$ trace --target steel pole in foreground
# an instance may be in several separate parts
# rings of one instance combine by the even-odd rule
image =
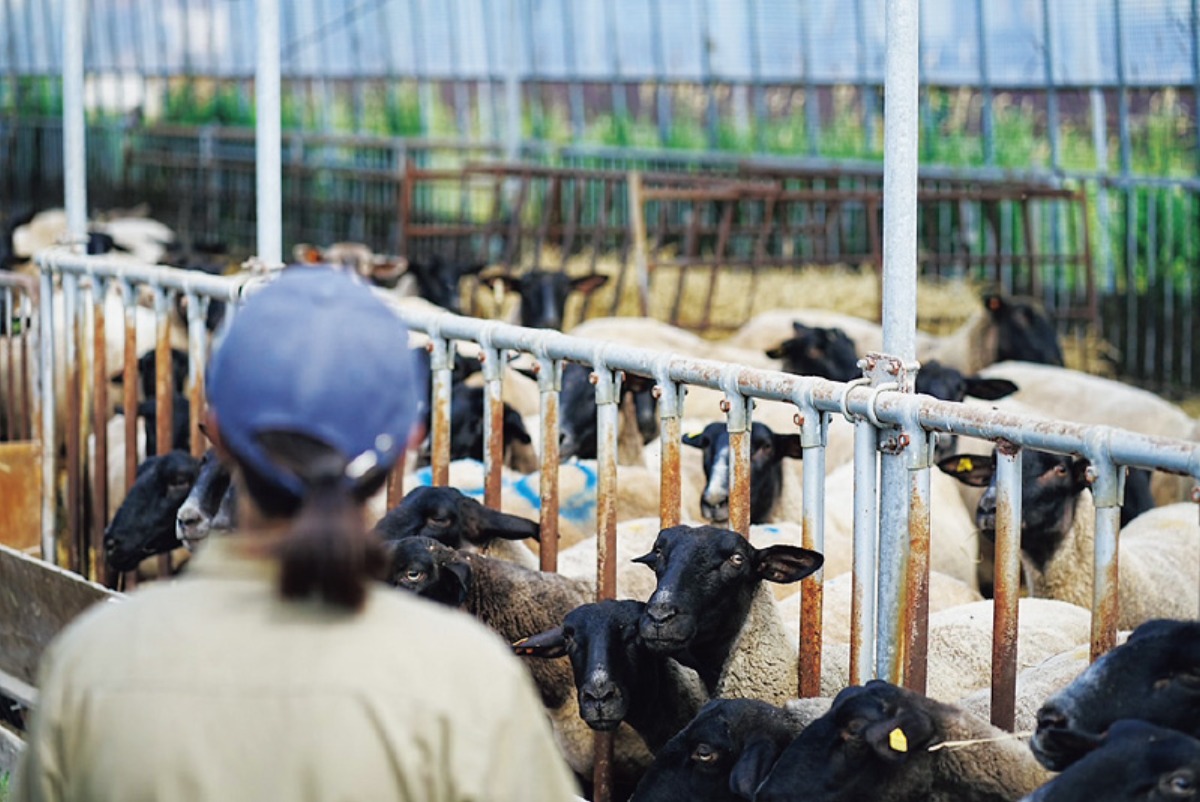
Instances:
[[[883,281],[882,316],[885,352],[906,365],[915,361],[917,235],[917,197],[919,117],[918,0],[888,0],[886,8],[885,143],[883,219]],[[886,527],[881,520],[879,563],[879,624],[877,632],[877,676],[898,684],[903,681],[906,629],[902,616],[896,614],[908,601],[907,567],[909,556],[907,515],[909,482],[903,479],[908,468],[906,456],[901,452],[884,454],[881,466],[880,510],[888,513]],[[919,432],[905,432],[913,448],[922,440]]]
[[[86,12],[84,0],[67,0],[64,7],[63,22],[63,120],[64,198],[68,224],[68,236],[71,243],[82,245],[86,243],[87,233],[86,156],[84,94],[84,51]]]
[[[263,264],[271,266],[282,264],[282,233],[280,65],[279,0],[257,0],[256,12],[258,35],[257,41],[256,94],[256,143],[257,257]]]

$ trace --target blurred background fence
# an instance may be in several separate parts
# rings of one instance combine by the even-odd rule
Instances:
[[[399,217],[407,169],[452,170],[490,160],[552,168],[748,176],[790,170],[822,175],[818,189],[859,193],[879,186],[882,155],[884,0],[293,0],[283,5],[285,243],[354,239],[394,252],[409,246]],[[1000,203],[944,198],[923,207],[923,249],[960,258],[926,258],[923,270],[997,280],[1007,254],[1040,254],[1039,260],[1006,260],[1032,276],[1030,284],[1052,305],[1087,295],[1074,261],[1085,258],[1095,276],[1095,308],[1121,374],[1164,391],[1194,391],[1198,378],[1194,284],[1198,254],[1200,21],[1194,0],[923,0],[921,42],[923,188],[982,193],[1016,185],[1065,192],[1023,209],[1017,193]],[[220,239],[248,252],[253,248],[253,0],[90,0],[87,26],[89,202],[96,210],[147,201],[153,213],[191,239]],[[0,0],[0,218],[61,203],[61,1]],[[848,237],[832,255],[871,264],[871,204],[859,196],[841,205]],[[406,213],[446,222],[474,209],[452,187],[415,192]],[[624,188],[606,200],[603,190],[581,195],[594,219],[629,220]],[[779,247],[780,257],[812,258],[816,252]]]

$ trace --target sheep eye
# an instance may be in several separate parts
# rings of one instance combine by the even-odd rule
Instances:
[[[428,516],[427,521],[430,525],[437,526],[446,526],[450,524],[450,520],[449,516],[436,515],[438,516]]]
[[[730,564],[736,567],[740,567],[744,564],[746,559],[744,555],[740,553],[734,553],[728,558]]]
[[[694,761],[707,764],[715,762],[718,758],[718,754],[710,745],[702,743],[696,747],[691,756]]]
[[[410,569],[405,574],[405,579],[410,582],[414,583],[423,581],[426,576],[426,571],[415,569]]]
[[[1190,771],[1186,770],[1180,770],[1168,777],[1163,784],[1165,792],[1172,796],[1183,797],[1190,797],[1194,795],[1196,790],[1194,777]]]
[[[1052,470],[1055,475],[1060,476],[1065,476],[1068,471],[1067,466],[1060,464],[1056,464]]]
[[[168,484],[168,491],[172,493],[176,493],[190,490],[191,484],[189,479],[172,479]]]

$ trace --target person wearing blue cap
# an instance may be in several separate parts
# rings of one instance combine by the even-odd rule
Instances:
[[[208,543],[178,580],[140,589],[120,603],[95,607],[70,625],[48,648],[39,667],[39,702],[12,789],[15,800],[391,800],[433,802],[569,800],[576,792],[528,673],[500,638],[472,619],[374,581],[383,563],[382,546],[366,527],[364,504],[383,484],[413,433],[416,405],[426,381],[410,357],[405,326],[368,288],[336,270],[304,267],[285,270],[277,280],[249,298],[211,360],[207,377],[207,430],[238,482],[238,533]]]

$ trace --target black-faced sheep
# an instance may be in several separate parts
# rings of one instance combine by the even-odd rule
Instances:
[[[1034,595],[1070,602],[1090,609],[1092,603],[1095,508],[1086,475],[1087,460],[1029,451],[1022,458],[1022,508],[1021,545]],[[1152,618],[1194,618],[1199,610],[1195,593],[1179,593],[1180,587],[1196,587],[1200,581],[1200,530],[1194,504],[1182,503],[1143,512],[1123,527],[1119,540],[1119,629],[1131,629]],[[965,458],[953,457],[938,465],[942,470],[977,486],[988,485],[975,515],[981,534],[994,540],[996,509],[994,459],[973,456]]]
[[[828,713],[810,725],[785,749],[752,798],[766,802],[829,802],[871,799],[880,802],[1011,802],[1042,784],[1048,777],[1024,745],[1008,734],[956,708],[876,679],[861,687],[848,688],[838,695]]]
[[[533,568],[538,567],[534,552],[518,541],[539,539],[539,526],[537,522],[491,509],[453,487],[419,486],[408,492],[398,505],[377,522],[374,530],[385,540],[397,540],[402,538],[420,536],[430,537],[452,548],[473,551]]]
[[[672,656],[698,672],[711,696],[754,698],[780,703],[794,695],[797,657],[788,642],[780,615],[764,582],[794,583],[821,569],[822,555],[796,546],[776,545],[759,550],[735,531],[713,527],[677,526],[660,531],[651,552],[636,559],[653,568],[658,582],[641,618],[640,635],[651,650]]]
[[[150,457],[139,466],[136,480],[105,532],[103,542],[107,564],[113,569],[121,572],[133,570],[147,557],[170,552],[180,545],[175,532],[176,513],[191,489],[196,478],[199,462],[184,451],[174,451],[165,455]]]
[[[782,462],[784,458],[801,459],[802,453],[799,434],[776,434],[765,423],[753,422],[751,427],[750,468],[751,523],[763,523],[770,519],[782,495],[784,480]],[[728,506],[731,482],[729,469],[730,445],[726,424],[715,422],[707,425],[701,432],[685,434],[682,443],[702,450],[706,484],[701,497],[700,511],[703,518],[718,524],[725,523],[730,519]]]
[[[1200,621],[1155,620],[1143,624],[1134,630],[1127,641],[1101,657],[1066,687],[1045,701],[1037,716],[1037,730],[1031,743],[1032,750],[1042,764],[1053,770],[1062,771],[1104,740],[1104,734],[1118,719],[1135,718],[1200,738]],[[1177,592],[1188,592],[1185,587],[1176,587]]]
[[[516,292],[520,298],[520,325],[526,327],[562,330],[565,317],[566,302],[572,293],[589,294],[607,282],[609,276],[595,273],[574,278],[561,271],[547,271],[534,269],[520,275],[498,272],[482,275],[480,281],[494,285],[502,285],[508,292]]]
[[[695,673],[670,658],[648,650],[638,633],[639,623],[645,604],[634,600],[610,600],[580,606],[567,615],[560,626],[515,642],[513,649],[518,655],[546,658],[568,657],[572,666],[581,717],[593,730],[612,731],[624,720],[639,734],[654,753],[691,721],[707,698]]]
[[[1179,802],[1195,799],[1200,792],[1200,741],[1184,734],[1135,720],[1123,720],[1115,723],[1103,737],[1098,748],[1027,797],[1021,802]]]
[[[437,602],[466,610],[512,643],[530,634],[557,627],[571,610],[594,600],[593,583],[529,569],[510,562],[450,548],[432,538],[418,536],[385,542],[390,552],[386,578],[389,583]],[[593,734],[580,717],[569,660],[558,659],[526,661],[548,713],[558,744],[568,764],[582,779],[593,776]],[[652,758],[644,743],[627,725],[617,732],[615,769],[616,784],[632,786]]]
[[[236,486],[232,483],[229,469],[217,456],[213,449],[209,449],[201,459],[194,485],[176,513],[176,533],[180,542],[190,550],[212,533],[232,531],[236,525]]]
[[[719,699],[709,702],[689,725],[670,740],[656,755],[653,763],[639,784],[630,802],[737,802],[754,798],[755,788],[785,748],[801,730],[803,723],[785,709],[758,700],[746,699]]]

